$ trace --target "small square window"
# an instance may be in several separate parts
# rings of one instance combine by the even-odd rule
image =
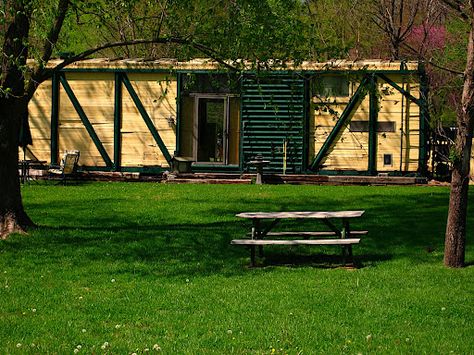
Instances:
[[[383,158],[383,162],[384,166],[392,166],[392,154],[384,154]]]

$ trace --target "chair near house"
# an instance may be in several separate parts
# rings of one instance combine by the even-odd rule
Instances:
[[[60,166],[48,169],[50,176],[60,176],[60,182],[65,183],[67,178],[75,175],[77,171],[77,166],[79,159],[81,153],[77,150],[66,150],[60,162]]]

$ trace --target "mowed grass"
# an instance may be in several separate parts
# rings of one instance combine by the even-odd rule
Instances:
[[[29,185],[23,188],[24,203],[29,214],[40,227],[28,235],[17,235],[0,242],[0,353],[96,353],[128,353],[161,352],[167,354],[356,354],[360,353],[467,354],[474,353],[474,266],[454,271],[442,266],[444,234],[449,191],[441,187],[405,187],[181,185],[167,185],[151,183],[95,183],[67,186]],[[244,248],[230,245],[230,239],[243,237],[251,222],[234,218],[235,213],[247,211],[345,210],[364,209],[367,214],[354,224],[354,228],[370,230],[362,243],[353,248],[360,268],[352,270],[339,267],[339,248],[302,248],[275,247],[266,249],[266,257],[258,268],[248,268],[249,252]],[[473,216],[469,213],[467,262],[474,262]],[[316,222],[306,221],[302,224],[281,227],[311,229],[320,227]]]

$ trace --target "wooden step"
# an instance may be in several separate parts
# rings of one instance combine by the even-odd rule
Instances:
[[[168,184],[171,183],[180,184],[178,183],[200,184],[251,184],[251,180],[247,179],[202,179],[194,178],[196,179],[191,179],[173,178],[175,179],[164,180],[163,182]]]
[[[265,235],[270,236],[309,236],[307,237],[316,236],[337,236],[338,234],[334,232],[330,231],[316,231],[312,232],[308,231],[305,232],[301,231],[302,232],[294,231],[290,231],[286,232],[270,232]],[[364,235],[368,234],[368,231],[350,231],[350,235]],[[251,234],[250,232],[249,235]]]
[[[194,173],[183,173],[175,174],[176,178],[189,179],[226,179],[224,180],[233,179],[239,179],[241,178],[241,174],[237,173],[206,173],[196,172]]]

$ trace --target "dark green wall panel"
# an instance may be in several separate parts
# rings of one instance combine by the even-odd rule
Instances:
[[[287,141],[286,173],[298,173],[303,171],[304,137],[305,102],[304,79],[298,76],[287,76],[277,75],[269,77],[259,78],[255,76],[248,76],[242,79],[242,159],[244,168],[258,153],[271,162],[267,169],[278,174],[283,171],[283,143]]]

